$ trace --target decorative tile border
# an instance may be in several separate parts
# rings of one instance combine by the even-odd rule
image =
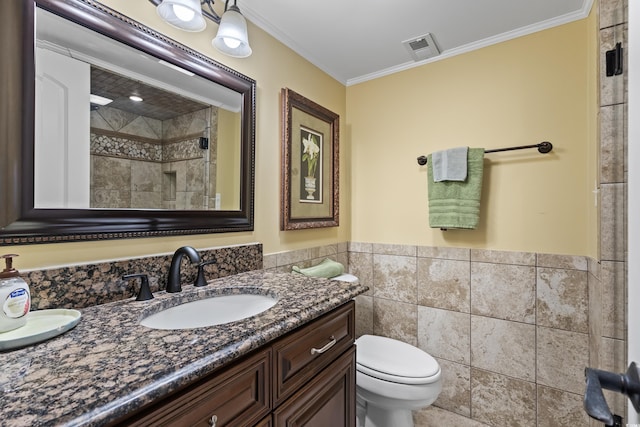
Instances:
[[[103,134],[92,132],[90,136],[90,151],[92,155],[104,155],[121,158],[157,162],[163,162],[163,148],[161,144],[139,141],[124,135],[120,136]]]

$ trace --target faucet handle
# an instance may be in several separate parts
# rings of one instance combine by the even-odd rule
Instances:
[[[194,286],[199,287],[205,286],[208,284],[205,277],[204,270],[204,266],[216,263],[216,260],[212,260],[208,261],[204,261],[199,263],[198,266],[198,270],[197,277],[194,283]]]
[[[139,291],[136,298],[136,301],[144,301],[149,300],[154,298],[153,294],[151,293],[147,274],[140,273],[136,274],[131,274],[122,276],[122,280],[127,280],[140,277],[141,283]]]

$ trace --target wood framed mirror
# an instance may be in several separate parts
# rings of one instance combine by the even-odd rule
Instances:
[[[1,66],[3,75],[0,126],[3,130],[0,148],[0,245],[7,245],[245,231],[253,230],[255,162],[255,81],[93,0],[27,0],[18,2],[1,2],[0,31],[5,58]],[[127,109],[123,105],[132,101],[101,106],[88,97],[101,90],[115,98],[125,94],[125,88],[144,92],[151,98],[164,98],[164,105],[179,111],[178,105],[189,104],[179,117]],[[50,77],[54,62],[42,62],[42,52],[79,64],[79,75],[66,70]],[[70,86],[86,79],[89,90],[78,90],[81,102],[72,104],[69,87],[59,82],[67,75],[72,75]],[[97,81],[123,81],[118,89],[97,88]],[[98,45],[98,51],[83,50],[88,45]],[[65,144],[60,148],[51,142],[57,138]],[[152,131],[160,135],[156,141],[149,136]],[[111,53],[113,44],[124,50]],[[67,119],[62,125],[57,119],[59,115]],[[63,93],[50,100],[47,94]],[[73,132],[80,135],[73,146]],[[55,82],[50,88],[43,81]]]

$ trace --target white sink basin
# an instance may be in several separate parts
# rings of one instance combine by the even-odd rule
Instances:
[[[240,294],[236,295],[222,295],[190,302],[171,307],[142,319],[141,325],[155,329],[188,329],[218,325],[244,319],[258,314],[270,308],[276,304],[277,300],[269,296],[250,294]]]

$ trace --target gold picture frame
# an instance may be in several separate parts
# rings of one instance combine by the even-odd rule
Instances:
[[[281,173],[282,183],[281,206],[281,230],[291,230],[339,226],[339,115],[321,106],[288,88],[283,88],[281,92],[282,106],[282,158]]]

